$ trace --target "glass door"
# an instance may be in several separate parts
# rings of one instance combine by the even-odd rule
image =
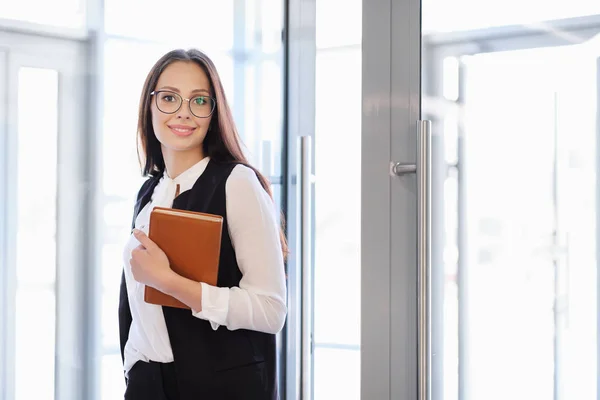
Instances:
[[[597,399],[598,310],[597,239],[598,200],[597,195],[597,117],[600,8],[587,1],[549,4],[534,1],[504,3],[460,1],[452,3],[424,0],[422,11],[422,117],[432,121],[432,214],[430,346],[431,373],[429,380],[432,400],[513,399]]]

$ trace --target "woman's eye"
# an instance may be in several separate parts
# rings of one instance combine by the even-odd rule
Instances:
[[[163,96],[162,100],[167,102],[171,102],[175,101],[175,100],[174,96],[170,95],[166,95],[164,96]]]
[[[197,97],[194,101],[195,104],[198,105],[204,105],[206,102],[206,98],[204,97]]]

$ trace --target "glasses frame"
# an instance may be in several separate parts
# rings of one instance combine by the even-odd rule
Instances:
[[[159,90],[157,91],[153,91],[149,94],[154,97],[156,106],[159,111],[165,114],[174,114],[178,112],[181,108],[185,100],[188,104],[188,108],[191,114],[198,118],[207,118],[211,117],[214,112],[216,108],[216,99],[211,96],[201,95],[194,96],[190,99],[183,97],[179,94],[170,90]],[[180,98],[180,102],[179,106],[175,111],[171,112],[166,112],[161,109],[158,104],[158,98],[156,95],[160,93],[167,93],[172,94]],[[191,100],[199,97],[209,97],[212,101],[212,108],[210,112],[207,116],[199,116],[194,113],[191,108]]]

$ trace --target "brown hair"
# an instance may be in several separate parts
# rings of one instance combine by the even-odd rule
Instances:
[[[225,163],[240,163],[254,170],[262,186],[273,200],[273,197],[269,183],[265,177],[255,168],[249,164],[241,148],[239,135],[218,73],[212,60],[204,53],[196,49],[185,50],[177,49],[169,52],[159,59],[152,68],[145,81],[140,100],[138,124],[138,159],[143,168],[142,172],[144,176],[161,176],[165,170],[165,165],[160,143],[156,137],[153,129],[151,111],[151,94],[155,87],[160,76],[166,67],[175,61],[193,62],[200,66],[209,78],[211,94],[216,100],[216,106],[203,145],[204,154],[216,162]],[[281,215],[280,239],[283,253],[286,259],[288,252],[288,247],[284,232],[284,219]],[[140,147],[143,154],[143,161],[140,155]]]

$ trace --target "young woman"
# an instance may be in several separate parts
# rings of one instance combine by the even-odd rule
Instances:
[[[284,259],[287,249],[285,239],[278,223],[269,185],[264,177],[247,163],[242,151],[233,118],[218,74],[212,61],[199,50],[176,50],[166,54],[154,65],[145,82],[140,101],[138,133],[144,176],[149,176],[138,192],[134,213],[132,234],[124,249],[124,270],[121,286],[119,313],[121,348],[127,385],[125,400],[277,399],[275,334],[281,330],[286,317],[286,294]],[[156,205],[221,215],[224,219],[217,287],[189,280],[173,272],[163,251],[147,237],[150,212]],[[185,303],[191,310],[152,305],[144,302],[144,288],[147,284]]]

